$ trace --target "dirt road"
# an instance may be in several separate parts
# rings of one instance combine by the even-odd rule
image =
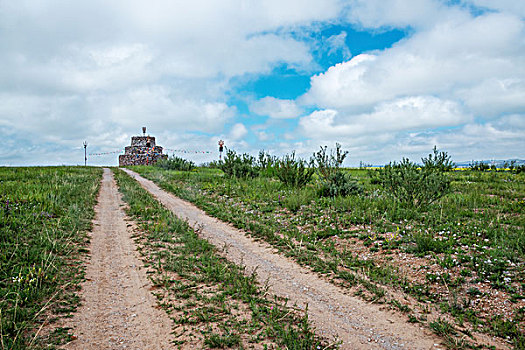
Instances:
[[[226,246],[225,255],[229,260],[246,265],[249,270],[257,269],[258,280],[262,284],[269,280],[271,293],[289,298],[290,303],[304,307],[308,305],[309,318],[319,333],[328,337],[336,337],[343,341],[341,349],[441,349],[440,340],[428,331],[406,321],[392,312],[382,310],[381,306],[367,303],[355,297],[346,294],[342,289],[327,282],[290,260],[275,253],[274,249],[267,244],[253,240],[240,231],[227,224],[206,215],[203,211],[171,194],[165,192],[152,182],[129,170],[123,169],[128,173],[170,210],[183,219],[187,219],[190,225],[199,227],[202,236],[218,247]]]
[[[77,339],[64,346],[64,349],[173,349],[170,344],[171,330],[171,321],[164,311],[156,309],[156,300],[148,290],[150,284],[133,242],[123,209],[124,204],[120,197],[115,181],[109,169],[104,169],[102,184],[95,212],[96,216],[94,228],[91,234],[90,259],[86,268],[86,281],[82,286],[82,306],[70,321],[66,321],[66,327],[72,327]]]

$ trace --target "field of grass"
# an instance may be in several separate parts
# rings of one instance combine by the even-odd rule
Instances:
[[[149,268],[150,278],[154,284],[153,291],[161,305],[175,322],[174,338],[176,344],[183,348],[306,349],[329,349],[335,347],[316,337],[311,329],[306,315],[292,305],[286,305],[286,301],[268,297],[266,287],[257,284],[254,273],[247,273],[243,267],[232,264],[221,257],[217,249],[205,240],[198,237],[197,233],[158,202],[134,180],[122,171],[116,169],[115,176],[124,200],[128,204],[127,213],[135,221],[137,233],[135,238],[139,244],[141,255]]]
[[[407,320],[425,325],[441,336],[451,348],[469,348],[485,342],[478,334],[495,336],[519,349],[525,348],[525,175],[501,171],[466,171],[445,173],[451,182],[451,193],[427,206],[419,208],[403,205],[377,184],[376,171],[359,169],[347,170],[364,190],[361,194],[339,197],[320,197],[317,181],[301,188],[286,187],[275,178],[265,176],[246,179],[227,177],[219,169],[199,168],[190,172],[165,170],[154,167],[133,167],[137,171],[182,198],[194,203],[210,214],[245,230],[254,237],[265,240],[287,256],[368,300],[388,305],[406,314]]]
[[[39,327],[46,321],[51,322],[61,315],[66,315],[75,310],[79,301],[77,293],[83,274],[83,270],[80,263],[86,252],[87,237],[86,232],[90,230],[102,169],[79,167],[37,167],[35,168],[0,168],[0,349],[49,348],[50,344],[59,344],[67,334],[67,329],[58,329],[49,335]]]

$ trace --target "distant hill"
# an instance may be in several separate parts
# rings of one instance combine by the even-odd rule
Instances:
[[[515,162],[514,166],[525,165],[525,160],[521,159],[508,159],[506,160],[474,160],[468,161],[456,162],[456,166],[459,167],[468,167],[474,162],[481,162],[488,165],[494,165],[498,168],[502,168],[506,164],[510,165],[513,161]]]
[[[490,166],[494,164],[498,168],[503,168],[506,162],[509,166],[513,161],[515,161],[514,165],[516,166],[525,165],[525,159],[511,159],[503,160],[497,159],[499,160],[477,160],[465,161],[455,162],[456,167],[461,168],[465,167],[465,168],[469,167],[472,163],[477,162],[481,162]],[[372,167],[381,168],[386,165],[374,165],[361,162],[360,167]],[[417,163],[420,164],[422,163]]]

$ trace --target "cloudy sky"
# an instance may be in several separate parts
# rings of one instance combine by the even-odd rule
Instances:
[[[333,147],[337,141],[351,153],[346,165],[365,163],[382,164],[405,156],[417,161],[435,146],[450,153],[455,161],[525,157],[525,1],[507,0],[347,0],[192,0],[113,0],[19,0],[0,2],[0,128],[3,143],[0,149],[0,165],[34,165],[83,164],[83,141],[88,141],[88,153],[117,152],[130,143],[130,136],[140,134],[143,125],[163,148],[211,153],[175,153],[200,163],[218,158],[217,140],[224,139],[227,147],[256,155],[261,148],[277,156],[294,151],[307,158],[322,145]],[[117,165],[117,154],[89,156],[91,165]]]

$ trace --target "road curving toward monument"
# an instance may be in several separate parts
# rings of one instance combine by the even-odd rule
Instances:
[[[219,248],[225,248],[223,254],[232,262],[245,265],[248,271],[256,270],[258,279],[261,284],[268,284],[271,293],[288,299],[290,304],[295,304],[302,308],[308,308],[309,319],[319,335],[342,341],[341,349],[443,349],[440,339],[428,330],[415,324],[408,323],[398,315],[375,304],[371,304],[345,293],[343,289],[328,282],[289,259],[278,254],[270,245],[247,237],[245,233],[227,224],[209,216],[197,207],[161,189],[153,182],[128,169],[123,169],[161,202],[166,207],[180,218],[187,220],[190,225],[197,229],[200,235]]]

